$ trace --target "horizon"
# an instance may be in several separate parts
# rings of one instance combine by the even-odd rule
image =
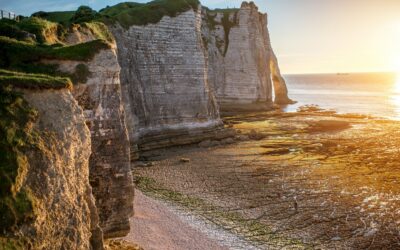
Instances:
[[[260,11],[268,14],[269,29],[273,47],[277,55],[283,74],[328,74],[344,72],[362,72],[366,73],[381,72],[400,72],[400,14],[400,1],[392,0],[355,0],[350,2],[345,0],[328,0],[324,1],[312,0],[304,0],[294,3],[290,0],[254,0]],[[62,1],[46,0],[41,2],[16,0],[12,2],[0,0],[0,9],[10,11],[27,16],[38,11],[62,11],[75,10],[82,5],[87,5],[96,10],[125,1],[85,0]],[[201,1],[202,5],[211,8],[239,8],[242,1],[235,0],[231,1],[225,0]],[[149,1],[139,0],[134,2],[144,3]]]

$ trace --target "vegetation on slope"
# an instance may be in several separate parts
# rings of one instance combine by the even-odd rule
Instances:
[[[88,67],[84,64],[77,64],[74,74],[70,74],[58,71],[58,65],[47,64],[39,63],[43,59],[67,60],[82,61],[87,61],[93,58],[99,50],[109,48],[110,44],[103,40],[96,40],[86,43],[69,46],[64,46],[60,47],[45,45],[40,45],[19,41],[5,37],[0,37],[0,68],[28,73],[41,74],[41,77],[38,76],[34,77],[34,84],[38,84],[38,80],[44,80],[43,85],[54,83],[56,88],[61,81],[65,83],[65,79],[60,79],[63,78],[68,77],[75,83],[85,83],[90,74]],[[43,76],[47,74],[47,78]]]
[[[53,12],[45,12],[41,11],[33,14],[33,18],[40,18],[40,20],[47,20],[48,24],[55,22],[67,27],[73,24],[78,24],[98,22],[103,23],[112,23],[119,22],[123,27],[127,28],[133,25],[145,25],[151,23],[156,23],[160,21],[163,16],[167,16],[174,17],[181,13],[192,9],[197,10],[200,3],[198,0],[154,0],[148,3],[123,2],[113,6],[109,6],[97,12],[86,6],[79,7],[77,11]],[[40,26],[43,27],[44,23]]]
[[[5,19],[1,19],[0,22],[0,36],[4,36],[20,40],[33,42],[34,41],[32,37],[29,37],[25,31],[21,30],[16,21],[12,20]]]
[[[145,25],[151,23],[156,23],[160,21],[163,16],[167,16],[174,17],[181,13],[191,9],[197,10],[198,6],[201,3],[197,0],[155,0],[145,4],[133,3],[121,3],[114,6],[105,8],[100,11],[100,14],[107,20],[112,22],[116,22],[120,23],[123,27],[127,28],[133,25]]]
[[[47,20],[35,17],[31,17],[31,18],[24,19],[20,22],[17,24],[20,29],[35,35],[36,39],[39,43],[52,44],[59,42],[58,36],[62,36],[63,31],[62,27],[58,24],[53,22],[47,21]]]
[[[47,12],[41,11],[33,14],[32,15],[32,16],[37,17],[48,20],[49,21],[62,24],[62,25],[66,25],[69,24],[70,21],[73,16],[74,16],[75,12],[76,11],[67,11]]]
[[[110,43],[114,43],[115,42],[114,38],[112,34],[109,30],[107,26],[103,23],[101,22],[94,21],[90,22],[85,22],[79,25],[81,26],[81,27],[89,29],[95,36],[97,38],[106,41]]]
[[[6,37],[0,37],[0,67],[8,67],[23,62],[33,62],[38,61],[41,59],[73,60],[80,61],[87,61],[93,58],[99,50],[110,48],[109,44],[103,40],[95,40],[85,43],[68,46],[57,46],[41,45],[20,41]]]
[[[0,88],[0,153],[0,186],[0,215],[1,221],[0,226],[0,247],[14,249],[18,243],[11,240],[1,239],[3,237],[11,237],[6,233],[13,230],[21,224],[29,221],[33,218],[32,201],[28,190],[21,188],[20,177],[28,167],[28,164],[25,152],[35,145],[36,136],[32,128],[31,124],[35,121],[37,114],[26,102],[20,94],[12,90],[12,86],[1,83]]]
[[[48,88],[57,89],[61,89],[65,88],[72,89],[72,83],[70,79],[65,77],[57,77],[48,75],[40,74],[34,74],[19,72],[4,70],[0,69],[0,86],[4,86],[11,85],[15,87],[23,88],[28,89],[50,89]]]

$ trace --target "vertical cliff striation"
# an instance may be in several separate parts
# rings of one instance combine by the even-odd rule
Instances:
[[[219,116],[219,109],[208,82],[208,68],[204,46],[201,35],[201,9],[193,6],[186,10],[173,16],[164,15],[158,22],[143,24],[133,24],[126,27],[117,22],[109,26],[116,39],[118,47],[118,57],[121,68],[121,81],[123,92],[123,96],[130,138],[138,141],[139,149],[143,151],[174,145],[181,145],[197,142],[224,134],[217,132],[222,130],[222,123]]]
[[[206,8],[203,9],[203,16],[202,35],[208,51],[208,57],[209,65],[208,70],[210,83],[212,86],[222,111],[259,110],[265,110],[271,108],[273,104],[273,86],[275,86],[275,101],[280,104],[292,102],[287,96],[287,91],[285,83],[280,73],[276,58],[272,50],[270,39],[267,27],[267,15],[260,13],[254,3],[243,2],[240,9],[210,10]]]
[[[102,249],[102,238],[96,238],[99,231],[96,211],[89,181],[89,173],[88,160],[91,152],[90,147],[90,135],[86,125],[82,110],[77,103],[68,89],[56,90],[51,89],[43,90],[11,90],[2,88],[1,93],[2,99],[2,105],[9,100],[15,100],[8,110],[15,109],[13,113],[1,112],[1,134],[10,120],[17,122],[7,130],[9,145],[18,145],[13,151],[7,151],[7,160],[16,157],[18,164],[12,166],[15,175],[10,173],[11,169],[2,165],[8,163],[2,160],[1,165],[2,184],[1,216],[0,249],[91,249],[91,237],[97,243],[92,245],[93,249]],[[29,119],[23,117],[16,107],[34,110]],[[10,190],[4,186],[6,180],[3,175],[15,181]],[[21,136],[17,144],[12,143],[12,137]],[[4,194],[11,190],[11,196],[3,200]],[[17,128],[25,123],[23,130]],[[12,136],[12,127],[16,133]],[[2,139],[2,148],[5,146]]]
[[[133,185],[130,167],[130,146],[125,121],[124,111],[121,100],[120,71],[114,41],[110,40],[110,47],[99,51],[88,61],[69,61],[65,60],[53,61],[46,60],[46,63],[57,64],[60,71],[70,73],[81,71],[80,76],[75,79],[73,92],[74,96],[84,111],[86,123],[90,130],[92,142],[92,153],[90,157],[90,182],[92,186],[100,219],[100,224],[104,234],[104,238],[119,237],[125,236],[130,231],[129,220],[133,212]],[[98,37],[87,28],[81,27],[66,37],[67,41],[73,42],[88,42]]]

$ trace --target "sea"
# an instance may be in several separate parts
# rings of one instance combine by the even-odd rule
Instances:
[[[341,113],[350,113],[365,114],[395,120],[400,120],[400,77],[393,73],[346,73],[342,74],[319,74],[297,75],[284,75],[289,91],[289,97],[299,103],[285,107],[284,110],[288,112],[295,112],[300,106],[309,105],[317,105],[324,109],[331,109]]]

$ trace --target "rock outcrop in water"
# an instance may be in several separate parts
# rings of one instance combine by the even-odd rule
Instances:
[[[267,15],[259,12],[257,6],[252,2],[248,3],[244,2],[239,9],[213,10],[203,8],[203,23],[202,27],[203,39],[208,51],[208,70],[210,83],[213,88],[222,111],[266,110],[271,108],[273,104],[273,85],[275,88],[275,102],[281,104],[292,102],[287,96],[287,91],[285,83],[280,73],[276,58],[272,49],[269,34],[267,27]]]
[[[92,231],[95,243],[94,250],[98,246],[102,246],[101,230],[99,237],[98,219],[89,181],[89,157],[91,153],[90,133],[85,124],[85,120],[82,110],[71,94],[69,90],[55,90],[33,91],[24,90],[23,95],[28,104],[38,112],[38,117],[31,129],[38,132],[37,146],[31,148],[25,152],[27,165],[25,169],[18,169],[17,183],[14,190],[26,190],[32,207],[31,218],[16,225],[8,233],[14,232],[6,245],[0,238],[0,248],[5,249],[53,249],[91,249],[90,240]],[[24,206],[19,207],[18,213],[27,206],[26,202]],[[2,214],[2,226],[7,223]]]
[[[180,145],[194,143],[208,138],[223,137],[222,124],[220,119],[218,106],[213,93],[208,84],[208,75],[207,62],[204,45],[201,36],[201,12],[199,7],[198,11],[191,9],[174,17],[164,16],[157,24],[133,25],[126,29],[118,24],[110,27],[116,39],[118,47],[118,57],[121,68],[121,82],[129,132],[131,140],[138,141],[140,151],[175,145]]]

